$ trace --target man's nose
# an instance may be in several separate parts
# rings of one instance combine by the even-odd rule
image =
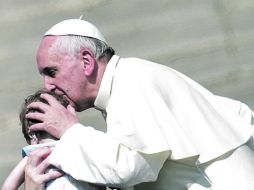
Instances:
[[[53,80],[49,77],[45,76],[44,79],[44,88],[49,91],[52,91],[56,88],[52,81]]]

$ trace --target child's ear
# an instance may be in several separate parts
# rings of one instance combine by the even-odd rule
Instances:
[[[31,140],[30,141],[31,146],[32,145],[39,144],[39,140],[35,134],[34,132],[30,133],[29,132],[29,136]]]

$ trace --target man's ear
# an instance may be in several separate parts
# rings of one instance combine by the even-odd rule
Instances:
[[[81,51],[82,59],[84,70],[86,76],[91,76],[93,73],[95,68],[96,60],[95,56],[94,56],[93,52],[88,49],[84,49],[82,50]]]

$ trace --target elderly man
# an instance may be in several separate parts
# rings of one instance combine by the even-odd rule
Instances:
[[[114,50],[108,46],[106,40],[96,27],[87,21],[76,19],[69,19],[56,24],[45,33],[37,53],[37,62],[38,68],[44,79],[44,87],[48,90],[64,95],[71,103],[66,109],[48,94],[42,96],[50,105],[37,102],[30,104],[31,108],[41,109],[42,113],[28,113],[27,118],[36,119],[42,122],[31,127],[31,131],[44,130],[60,140],[53,151],[46,149],[40,150],[29,158],[26,171],[26,187],[36,187],[57,176],[53,173],[43,174],[46,167],[51,164],[69,174],[78,180],[99,184],[104,184],[125,189],[130,188],[145,190],[178,190],[182,189],[195,190],[211,189],[216,190],[247,190],[254,189],[254,155],[252,141],[253,128],[251,124],[254,115],[246,105],[234,100],[216,96],[192,80],[180,73],[168,67],[144,60],[135,58],[124,58],[114,55]],[[82,111],[92,107],[102,112],[107,124],[107,132],[104,133],[80,124],[75,111]],[[44,158],[51,152],[50,156],[45,161]]]

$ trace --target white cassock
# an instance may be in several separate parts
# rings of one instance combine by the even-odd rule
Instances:
[[[133,58],[121,58],[115,55],[110,60],[105,71],[95,103],[95,108],[103,112],[107,125],[107,132],[105,133],[95,130],[91,127],[86,127],[77,123],[64,134],[50,156],[50,162],[75,178],[75,179],[127,188],[132,186],[136,189],[149,190],[162,190],[166,189],[175,190],[187,189],[194,190],[211,188],[215,190],[238,190],[239,186],[244,190],[254,189],[254,160],[253,151],[250,147],[250,142],[253,132],[252,122],[254,113],[243,103],[215,95],[184,75],[168,67],[144,60]]]

